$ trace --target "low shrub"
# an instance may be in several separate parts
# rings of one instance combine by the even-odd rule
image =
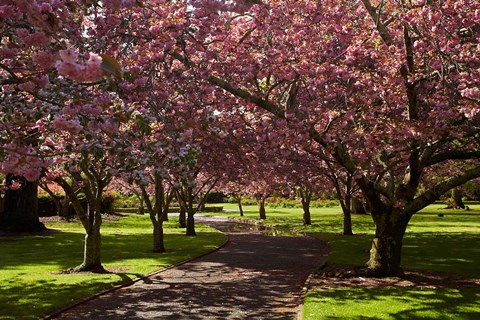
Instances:
[[[224,202],[225,194],[224,194],[221,192],[212,192],[207,195],[205,199],[205,203],[222,203]]]
[[[257,203],[256,199],[249,197],[242,197],[241,203],[243,204],[241,205],[257,205]],[[225,203],[232,203],[236,204],[237,202],[236,198],[231,196],[230,197],[226,197],[224,200]]]
[[[101,208],[101,212],[104,213],[109,214],[113,214],[114,212],[114,205],[116,198],[116,194],[112,192],[108,192],[104,194],[102,198]]]
[[[38,198],[38,213],[40,217],[45,217],[54,216],[58,214],[57,209],[55,203],[51,197],[47,195],[39,195]]]
[[[136,208],[140,207],[140,201],[137,196],[133,195],[124,195],[117,192],[113,193],[115,196],[115,207],[120,208]]]
[[[311,202],[310,207],[315,208],[329,208],[337,206],[339,206],[339,204],[338,200],[315,200]]]
[[[270,197],[265,200],[267,206],[271,208],[301,208],[302,206],[300,200],[278,197]],[[337,200],[313,200],[310,204],[310,208],[324,208],[324,207],[328,208],[338,206],[339,204]],[[249,197],[243,197],[242,200],[242,205],[257,205],[256,199]],[[224,199],[226,203],[238,203],[234,197],[229,197]]]
[[[55,203],[51,197],[47,195],[38,195],[38,213],[40,217],[45,217],[54,216],[58,214],[57,209]],[[101,213],[112,214],[114,213],[114,204],[116,199],[115,194],[111,193],[105,193],[102,199],[101,209]],[[67,203],[68,208],[63,208],[61,215],[67,218],[72,218],[75,216],[75,212],[71,204],[72,203]],[[87,202],[85,198],[80,199],[81,204],[86,211],[87,208]],[[64,201],[63,195],[61,198],[62,202]]]

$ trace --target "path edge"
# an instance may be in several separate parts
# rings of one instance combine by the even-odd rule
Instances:
[[[75,307],[90,301],[96,298],[120,289],[126,287],[130,286],[139,281],[143,280],[147,278],[164,272],[171,269],[182,265],[217,251],[224,247],[230,243],[230,237],[226,234],[215,228],[217,230],[226,236],[225,241],[219,246],[209,251],[182,261],[159,270],[150,273],[145,275],[126,282],[122,284],[116,285],[111,288],[101,291],[79,301],[51,313],[40,319],[41,320],[50,320],[59,315]]]

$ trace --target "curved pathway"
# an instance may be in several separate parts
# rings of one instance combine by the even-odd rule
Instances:
[[[62,319],[185,319],[191,320],[200,319],[295,319],[303,285],[311,272],[325,262],[328,250],[325,244],[319,240],[311,237],[273,237],[265,235],[251,226],[239,224],[225,219],[198,217],[197,221],[210,225],[226,233],[230,240],[226,246],[212,253],[156,274],[133,284],[108,293],[68,310],[55,317]]]

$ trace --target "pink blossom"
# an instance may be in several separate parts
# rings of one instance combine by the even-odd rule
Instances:
[[[36,86],[32,81],[29,81],[18,85],[19,88],[24,91],[30,92],[34,90]]]

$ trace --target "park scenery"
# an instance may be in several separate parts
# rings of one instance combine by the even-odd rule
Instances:
[[[480,317],[480,0],[47,0],[0,0],[0,319],[476,319]]]

